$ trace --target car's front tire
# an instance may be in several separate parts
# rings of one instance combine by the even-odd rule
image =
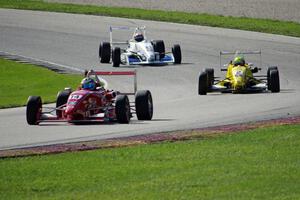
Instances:
[[[152,43],[154,51],[154,52],[158,52],[160,56],[160,59],[163,59],[165,56],[165,48],[164,41],[162,40],[153,40]]]
[[[131,114],[130,111],[130,105],[129,100],[127,95],[117,95],[116,99],[116,103],[115,107],[116,117],[118,122],[124,124],[128,124],[130,121]]]
[[[212,68],[205,68],[205,70],[204,70],[207,74],[207,85],[208,91],[210,90],[214,82],[214,69]]]
[[[42,101],[40,96],[29,96],[27,103],[26,110],[26,115],[27,123],[30,125],[37,125],[39,124],[39,120],[41,116],[42,108]]]
[[[63,105],[66,104],[71,93],[71,90],[69,89],[67,90],[60,91],[57,95],[56,106],[56,108],[58,108]],[[62,116],[62,110],[56,110],[56,114],[58,118],[61,118]]]
[[[198,79],[198,94],[201,95],[205,95],[207,94],[208,86],[208,77],[207,72],[204,71],[200,73]]]
[[[267,84],[271,86],[269,86],[272,93],[276,93],[280,92],[280,87],[279,72],[277,69],[272,69],[274,70],[270,70],[270,83]]]
[[[174,59],[174,64],[181,64],[182,58],[181,49],[179,44],[175,44],[172,48],[172,51]]]
[[[142,91],[137,91],[135,97],[135,101],[136,113],[138,120],[151,120],[153,116],[153,102],[151,92],[148,90],[140,90]]]
[[[278,70],[278,67],[276,66],[271,66],[273,67],[268,67],[267,74],[267,82],[268,90],[271,90],[271,85],[270,74],[271,70]]]

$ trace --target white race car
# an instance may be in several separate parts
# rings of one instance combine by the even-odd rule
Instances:
[[[176,44],[172,47],[172,52],[165,52],[165,46],[163,40],[146,40],[146,27],[139,27],[135,28],[132,38],[128,41],[124,42],[113,42],[112,33],[113,30],[130,30],[130,27],[110,27],[110,42],[101,42],[99,48],[99,58],[101,63],[108,63],[112,60],[113,67],[119,67],[120,64],[127,65],[161,65],[169,63],[177,64],[181,64],[182,57],[180,45]],[[123,45],[125,48],[121,48],[115,45]]]

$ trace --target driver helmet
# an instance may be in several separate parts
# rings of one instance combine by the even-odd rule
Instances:
[[[134,40],[138,42],[140,42],[144,40],[144,37],[142,33],[136,33],[134,36]]]
[[[81,82],[81,87],[84,89],[90,90],[94,90],[96,87],[96,82],[91,78],[84,78]]]
[[[241,66],[245,65],[245,60],[243,56],[236,56],[233,61],[233,65],[236,66],[240,65]]]

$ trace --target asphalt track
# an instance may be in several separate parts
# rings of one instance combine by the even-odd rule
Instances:
[[[279,20],[288,21],[300,22],[300,0],[183,0],[185,1],[179,0],[113,0],[115,1],[107,0],[45,0],[51,2],[67,3],[78,4],[93,5],[113,7],[125,7],[146,9],[161,10],[178,11],[198,13],[206,13],[215,15],[232,16],[241,17],[260,18],[275,19]]]
[[[154,117],[152,121],[138,121],[134,117],[129,125],[119,124],[83,125],[75,126],[62,123],[54,124],[42,124],[38,126],[30,126],[26,124],[25,115],[25,108],[17,108],[0,110],[0,149],[5,149],[68,142],[101,139],[159,132],[197,128],[234,123],[254,121],[300,115],[300,39],[291,37],[235,30],[178,24],[96,16],[0,9],[0,50],[83,69],[108,70],[116,70],[109,64],[99,64],[97,54],[99,42],[108,40],[108,29],[109,25],[120,26],[129,26],[146,25],[149,39],[164,39],[167,48],[176,42],[181,45],[183,56],[183,64],[154,67],[122,67],[118,70],[138,69],[138,89],[149,89],[152,93],[154,101]],[[224,76],[218,69],[219,63],[218,54],[220,50],[236,50],[246,50],[261,49],[263,53],[263,66],[277,65],[280,71],[281,93],[239,94],[211,94],[204,96],[197,96],[197,81],[198,73],[205,67],[214,67],[217,76]],[[123,79],[114,79],[114,82],[110,81],[112,87],[132,88],[131,82]],[[128,39],[128,35],[123,32],[116,36],[121,39]],[[266,74],[266,66],[261,73]]]

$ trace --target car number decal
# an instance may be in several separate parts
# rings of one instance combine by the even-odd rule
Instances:
[[[72,95],[70,99],[75,100],[77,100],[81,98],[83,96],[81,95]]]
[[[243,71],[236,71],[235,76],[236,77],[242,77],[243,75]]]

